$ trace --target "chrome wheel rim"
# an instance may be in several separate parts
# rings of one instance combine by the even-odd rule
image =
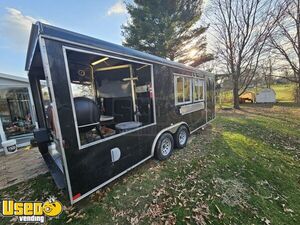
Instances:
[[[187,135],[185,131],[186,130],[181,130],[179,134],[179,143],[180,145],[184,145],[185,144],[187,139]]]
[[[172,147],[171,140],[169,138],[165,138],[162,142],[161,147],[161,152],[163,156],[167,156],[170,152]]]

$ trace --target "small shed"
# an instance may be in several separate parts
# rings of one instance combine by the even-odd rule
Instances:
[[[256,95],[256,102],[259,103],[275,103],[276,101],[276,94],[274,90],[269,88],[266,88],[262,90]]]
[[[239,101],[241,103],[246,103],[246,101],[251,101],[249,102],[254,103],[255,101],[255,93],[253,92],[247,91],[249,92],[246,92],[241,95],[240,94]]]

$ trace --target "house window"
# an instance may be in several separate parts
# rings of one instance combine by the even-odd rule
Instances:
[[[175,78],[175,105],[179,105],[187,103],[191,103],[192,99],[192,87],[191,89],[192,80],[190,77],[180,76],[177,75],[173,78]]]
[[[3,129],[5,133],[7,138],[10,138],[19,135],[27,134],[33,132],[35,127],[34,123],[32,119],[32,113],[33,113],[28,90],[27,87],[10,87],[2,86],[0,90],[0,120],[2,121]]]
[[[196,102],[204,100],[204,81],[200,79],[194,79],[193,82],[193,101]]]

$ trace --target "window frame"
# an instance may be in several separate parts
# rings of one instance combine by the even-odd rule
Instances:
[[[183,74],[174,73],[174,92],[175,102],[175,106],[178,106],[191,103],[193,102],[193,76],[191,76]],[[177,80],[178,78],[182,78],[183,80],[182,84],[183,102],[178,102],[178,97],[177,92],[178,94],[177,87]],[[190,99],[189,101],[185,101],[185,80],[188,79],[190,80],[190,88],[189,95]]]
[[[205,97],[205,95],[204,97],[205,91],[204,92],[205,88],[205,80],[203,78],[199,78],[195,77],[193,79],[193,102],[196,103],[203,101],[204,101]],[[202,98],[194,99],[195,95],[194,97],[195,83],[195,81],[199,82],[200,80],[202,84],[202,97]],[[200,94],[201,92],[197,93]],[[200,87],[199,85],[198,87]]]
[[[143,61],[133,60],[129,58],[116,56],[112,55],[113,54],[99,53],[98,51],[92,50],[86,50],[79,47],[72,47],[63,45],[62,48],[64,60],[64,63],[66,71],[69,88],[71,105],[72,105],[72,109],[77,140],[78,148],[79,150],[83,150],[92,146],[99,144],[103,142],[106,142],[119,137],[147,128],[153,126],[157,124],[156,111],[156,101],[155,97],[154,78],[154,73],[153,64],[149,63]],[[150,66],[150,77],[152,89],[153,96],[152,100],[153,108],[152,113],[153,111],[153,122],[149,124],[136,128],[132,130],[113,135],[105,138],[88,143],[84,144],[81,144],[79,132],[79,127],[77,123],[77,119],[75,109],[72,90],[71,84],[71,80],[68,63],[67,51],[72,51],[91,54],[102,56],[110,57],[111,58],[123,60],[132,63],[137,63],[145,65]]]

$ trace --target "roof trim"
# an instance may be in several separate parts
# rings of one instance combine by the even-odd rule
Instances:
[[[209,72],[199,70],[199,69],[191,67],[192,68],[184,68],[174,65],[170,65],[156,61],[151,60],[137,57],[130,55],[117,52],[108,50],[103,48],[100,48],[83,44],[79,43],[77,43],[63,39],[53,37],[44,35],[41,35],[42,38],[58,41],[60,41],[66,43],[71,44],[82,47],[91,49],[92,50],[98,50],[106,52],[111,54],[111,53],[120,55],[124,57],[130,57],[139,60],[143,60],[153,64],[153,63],[170,66],[174,68],[176,68],[190,71],[191,72],[198,72],[207,73]],[[171,62],[173,62],[172,60]]]
[[[93,37],[88,36],[74,32],[38,22],[32,26],[31,34],[28,49],[26,63],[26,70],[29,70],[32,58],[34,54],[37,39],[41,36],[45,38],[67,43],[70,43],[75,45],[82,46],[93,49],[97,49],[129,57],[136,58],[150,62],[164,65],[194,72],[204,73],[207,75],[214,75],[208,72],[199,70],[199,69],[176,62],[171,61],[160,57],[143,52],[126,47],[119,45],[107,42]]]
[[[58,38],[62,40],[66,40],[87,45],[100,48],[107,50],[113,51],[116,53],[125,53],[130,56],[140,57],[140,59],[156,61],[157,62],[162,62],[165,64],[172,65],[177,64],[177,66],[184,67],[185,69],[189,69],[196,70],[196,68],[179,63],[157,56],[144,52],[136,50],[132,48],[125,47],[121,45],[109,42],[89,36],[68,30],[50,25],[39,22],[37,22],[38,27],[40,35],[45,35],[49,37],[54,37]]]
[[[29,83],[29,81],[27,77],[18,76],[9,74],[1,73],[0,74],[0,78],[10,80],[21,82],[25,83]]]
[[[27,52],[25,64],[25,70],[28,71],[31,66],[32,61],[35,53],[38,40],[39,32],[38,24],[32,24],[30,35],[29,41],[27,49]]]

